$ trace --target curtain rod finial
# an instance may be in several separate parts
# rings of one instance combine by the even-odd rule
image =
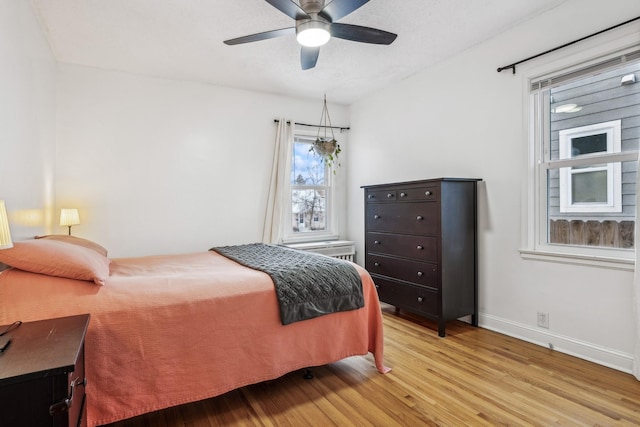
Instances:
[[[497,72],[501,72],[508,69],[512,69],[512,73],[515,74],[516,74],[516,64],[506,66],[497,68]]]

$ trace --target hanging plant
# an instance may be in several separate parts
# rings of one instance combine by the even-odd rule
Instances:
[[[339,155],[341,152],[341,148],[334,136],[326,101],[326,95],[325,95],[321,117],[317,136],[309,151],[312,152],[320,158],[329,168],[333,169],[333,173],[336,173],[334,166],[341,166],[338,160]],[[331,134],[329,137],[327,130],[328,128]],[[320,135],[322,131],[324,135]]]
[[[321,138],[317,138],[315,142],[311,145],[310,151],[314,152],[329,168],[333,168],[335,166],[339,167],[340,163],[338,162],[338,158],[341,151],[341,148],[337,141],[333,138],[328,140]],[[335,168],[334,173],[335,175]]]

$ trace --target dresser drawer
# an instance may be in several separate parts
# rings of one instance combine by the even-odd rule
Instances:
[[[372,273],[372,277],[376,286],[380,300],[387,303],[415,312],[432,316],[438,316],[438,306],[439,292],[431,289],[419,286],[415,286],[386,279]]]
[[[440,200],[439,194],[440,192],[440,186],[424,186],[426,187],[421,187],[398,189],[396,192],[396,197],[398,201],[412,201],[436,201]]]
[[[371,273],[395,278],[438,289],[440,288],[437,265],[423,262],[407,260],[372,254],[367,254],[366,261],[366,269]]]
[[[374,203],[366,205],[366,213],[365,224],[368,231],[375,231],[423,235],[436,235],[438,231],[438,210],[439,204],[428,202],[422,203]]]
[[[388,202],[396,200],[396,190],[392,189],[388,189],[384,190],[366,190],[366,202]]]
[[[437,237],[416,236],[392,234],[371,232],[366,234],[366,243],[367,253],[389,254],[410,259],[429,262],[438,263]]]

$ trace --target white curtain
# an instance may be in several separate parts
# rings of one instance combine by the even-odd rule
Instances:
[[[280,117],[276,134],[273,159],[273,163],[263,230],[263,243],[281,243],[284,226],[285,210],[284,201],[288,199],[286,197],[291,159],[291,149],[293,142],[293,122]]]
[[[633,374],[640,381],[640,247],[639,249],[640,241],[639,237],[640,225],[640,209],[637,202],[640,201],[640,157],[637,164],[636,193],[636,212],[634,236],[634,244],[636,257],[635,264],[635,269],[633,285],[633,304],[635,329],[634,346]]]

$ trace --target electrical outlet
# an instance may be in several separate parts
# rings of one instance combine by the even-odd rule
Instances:
[[[538,312],[537,315],[537,325],[540,327],[547,328],[548,330],[549,326],[549,313],[543,312]]]

